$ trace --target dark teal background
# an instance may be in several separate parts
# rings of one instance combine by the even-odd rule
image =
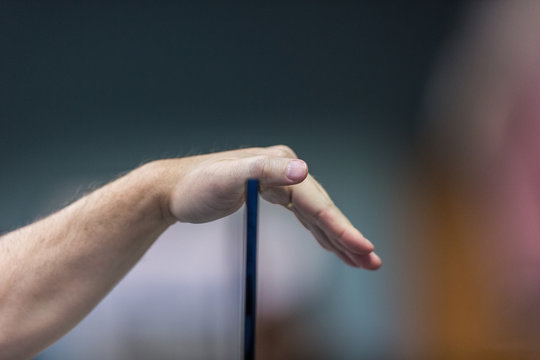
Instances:
[[[226,2],[96,2],[78,3],[0,1],[0,232],[12,229],[62,204],[40,204],[40,198],[66,177],[94,177],[99,184],[150,159],[256,145],[289,144],[309,163],[312,171],[339,197],[340,188],[332,184],[341,176],[357,176],[356,161],[397,159],[413,145],[422,91],[440,43],[451,28],[458,6],[452,3],[383,1],[230,3]],[[89,184],[81,184],[82,193]]]

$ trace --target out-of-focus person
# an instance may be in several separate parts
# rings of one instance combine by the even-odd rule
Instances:
[[[431,269],[425,277],[425,293],[426,310],[422,316],[425,324],[423,355],[445,359],[461,359],[538,358],[540,354],[540,206],[540,41],[540,1],[484,1],[471,4],[454,36],[444,50],[427,91],[426,114],[427,122],[424,131],[422,153],[426,166],[419,176],[425,202],[429,210],[415,215],[418,226],[426,230],[416,245],[428,248],[430,256],[423,265]]]

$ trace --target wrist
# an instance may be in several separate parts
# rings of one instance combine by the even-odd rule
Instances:
[[[143,183],[143,188],[140,190],[151,197],[151,203],[154,210],[153,211],[157,217],[159,222],[167,226],[174,224],[177,220],[170,211],[170,195],[175,184],[174,179],[177,177],[172,173],[174,168],[171,163],[176,159],[168,160],[157,160],[145,164],[133,171],[133,175]]]

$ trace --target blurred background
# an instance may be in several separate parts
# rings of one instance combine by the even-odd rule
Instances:
[[[538,150],[540,103],[540,54],[535,36],[540,30],[539,6],[533,1],[446,2],[398,1],[226,3],[214,2],[127,2],[49,3],[0,1],[0,233],[8,232],[52,212],[146,161],[250,146],[289,145],[309,164],[311,171],[355,225],[374,243],[385,264],[377,273],[349,268],[321,248],[285,209],[261,203],[258,338],[257,348],[259,359],[452,359],[535,358],[540,324],[539,212]],[[164,233],[142,260],[85,320],[36,359],[240,359],[242,211],[228,218],[204,225],[177,224]]]

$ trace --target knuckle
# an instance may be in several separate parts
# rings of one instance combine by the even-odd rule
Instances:
[[[277,145],[273,147],[273,150],[278,156],[283,157],[297,157],[296,154],[289,146],[280,144],[282,145]]]
[[[331,215],[330,212],[333,211],[334,205],[331,203],[329,203],[315,213],[315,220],[316,220],[318,224],[323,224],[327,222],[330,215]]]

